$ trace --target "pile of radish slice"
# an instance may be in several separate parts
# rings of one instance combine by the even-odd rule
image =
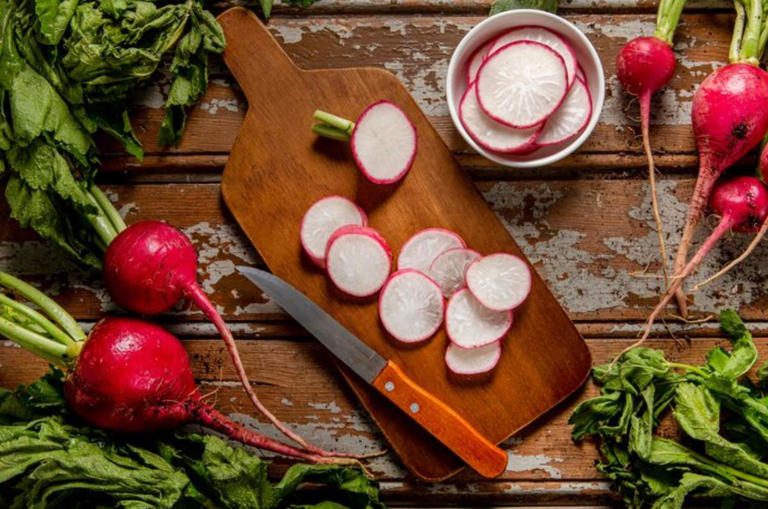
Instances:
[[[467,64],[467,88],[459,105],[459,116],[466,131],[480,146],[489,151],[504,155],[522,155],[532,153],[541,147],[564,144],[580,133],[589,122],[592,115],[592,100],[587,80],[569,43],[560,35],[546,28],[534,26],[516,27],[487,42],[474,53]]]
[[[485,256],[467,247],[466,243],[457,233],[441,228],[428,228],[417,233],[404,243],[398,255],[396,272],[392,273],[392,253],[385,238],[368,224],[367,216],[355,203],[341,196],[331,196],[320,200],[309,208],[302,221],[300,235],[302,247],[310,260],[325,271],[332,283],[344,294],[354,298],[371,297],[379,293],[379,316],[382,326],[394,340],[411,345],[426,341],[435,335],[444,323],[449,341],[444,360],[449,370],[458,375],[477,375],[491,371],[500,360],[503,340],[513,324],[513,311],[525,301],[531,288],[532,280],[530,269],[526,262],[513,255],[501,253]]]

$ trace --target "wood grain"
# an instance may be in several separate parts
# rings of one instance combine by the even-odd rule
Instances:
[[[379,325],[375,299],[356,303],[339,296],[323,275],[314,270],[302,259],[298,236],[301,219],[311,204],[328,194],[352,197],[368,214],[370,221],[396,250],[415,232],[428,227],[443,227],[458,232],[468,244],[482,253],[507,252],[524,256],[456,162],[407,91],[392,74],[371,67],[328,71],[302,71],[295,67],[261,23],[250,12],[235,8],[218,17],[230,42],[223,56],[249,101],[249,110],[224,172],[221,190],[227,205],[271,271],[298,288],[386,358],[394,361],[418,384],[448,405],[493,443],[504,440],[569,395],[584,381],[589,369],[589,355],[576,329],[539,277],[534,274],[532,294],[517,313],[514,329],[492,379],[482,384],[462,384],[447,376],[442,353],[446,339],[442,332],[422,347],[407,350],[396,346]],[[410,174],[394,188],[371,185],[361,178],[354,162],[337,143],[319,141],[309,129],[296,129],[308,123],[317,108],[355,119],[368,104],[386,98],[403,108],[418,132],[419,151]],[[406,465],[424,479],[443,480],[461,466],[403,413],[379,397],[371,396],[358,378],[347,378]],[[272,132],[267,135],[259,126],[270,125]],[[251,58],[255,50],[261,58]]]

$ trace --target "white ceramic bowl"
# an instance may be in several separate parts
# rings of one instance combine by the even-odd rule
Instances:
[[[486,158],[504,166],[522,168],[531,168],[545,166],[565,158],[581,146],[594,130],[603,107],[605,92],[605,81],[603,68],[597,52],[586,36],[571,23],[556,15],[544,11],[529,9],[521,9],[499,13],[478,24],[464,37],[455,50],[449,63],[447,79],[447,100],[452,121],[467,143]],[[589,123],[579,135],[566,142],[541,148],[530,154],[522,155],[506,155],[493,153],[478,145],[465,130],[459,118],[458,109],[459,103],[466,89],[466,71],[469,60],[475,51],[488,41],[510,29],[528,24],[547,28],[559,34],[571,45],[587,78],[593,104],[593,112]]]

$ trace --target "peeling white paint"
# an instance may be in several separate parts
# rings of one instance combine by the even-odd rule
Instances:
[[[559,458],[551,458],[545,455],[522,455],[513,450],[507,451],[508,457],[508,461],[506,470],[509,472],[524,472],[543,471],[551,478],[556,479],[560,479],[562,475],[561,471],[552,465],[552,463],[563,463],[563,460]]]

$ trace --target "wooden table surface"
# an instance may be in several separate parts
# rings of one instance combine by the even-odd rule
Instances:
[[[317,68],[371,65],[388,69],[401,78],[569,313],[587,339],[596,362],[604,362],[632,341],[657,298],[660,280],[648,275],[656,272],[657,248],[636,121],[637,105],[622,94],[614,73],[615,53],[628,38],[653,32],[656,3],[652,0],[572,0],[563,4],[560,12],[579,26],[595,44],[605,64],[608,91],[602,118],[592,137],[577,154],[547,169],[513,170],[494,166],[471,151],[451,126],[444,98],[444,79],[451,52],[462,36],[486,15],[490,2],[481,0],[323,0],[307,11],[278,6],[269,26],[300,67]],[[217,181],[247,107],[220,60],[216,60],[209,92],[192,113],[186,136],[178,148],[160,153],[155,141],[166,83],[160,81],[147,88],[138,102],[135,123],[149,153],[142,164],[119,154],[113,145],[103,143],[105,171],[99,177],[129,222],[158,217],[182,228],[199,247],[201,281],[238,336],[249,376],[269,407],[306,437],[324,447],[361,453],[386,447],[379,433],[340,380],[321,348],[266,298],[235,273],[235,264],[261,264],[223,206]],[[391,505],[602,506],[613,502],[607,486],[594,470],[594,445],[573,445],[566,419],[576,401],[596,393],[590,385],[583,392],[508,443],[509,469],[498,481],[484,481],[466,472],[450,483],[427,485],[414,480],[391,454],[372,462],[371,469],[380,477],[384,499]],[[682,20],[676,43],[680,63],[671,86],[657,99],[652,139],[663,176],[660,189],[669,243],[676,245],[693,182],[696,160],[689,123],[692,93],[697,83],[726,58],[733,17],[726,2],[694,0]],[[40,284],[86,325],[113,309],[98,276],[83,272],[59,253],[7,220],[8,210],[0,205],[0,267]],[[219,407],[249,425],[267,430],[263,420],[254,417],[212,328],[195,312],[181,310],[163,319],[187,344],[204,392],[212,391]],[[758,336],[768,331],[765,315],[768,245],[764,245],[735,273],[696,295],[692,311],[699,314],[730,306],[738,309]],[[698,362],[719,339],[716,324],[658,329],[654,346],[666,349],[674,359]],[[46,366],[7,342],[0,344],[0,385],[10,387],[41,375]],[[732,237],[711,255],[701,272],[709,274],[746,245],[746,239]],[[669,332],[694,338],[689,346],[676,347]],[[768,340],[758,340],[762,354],[768,353]]]

